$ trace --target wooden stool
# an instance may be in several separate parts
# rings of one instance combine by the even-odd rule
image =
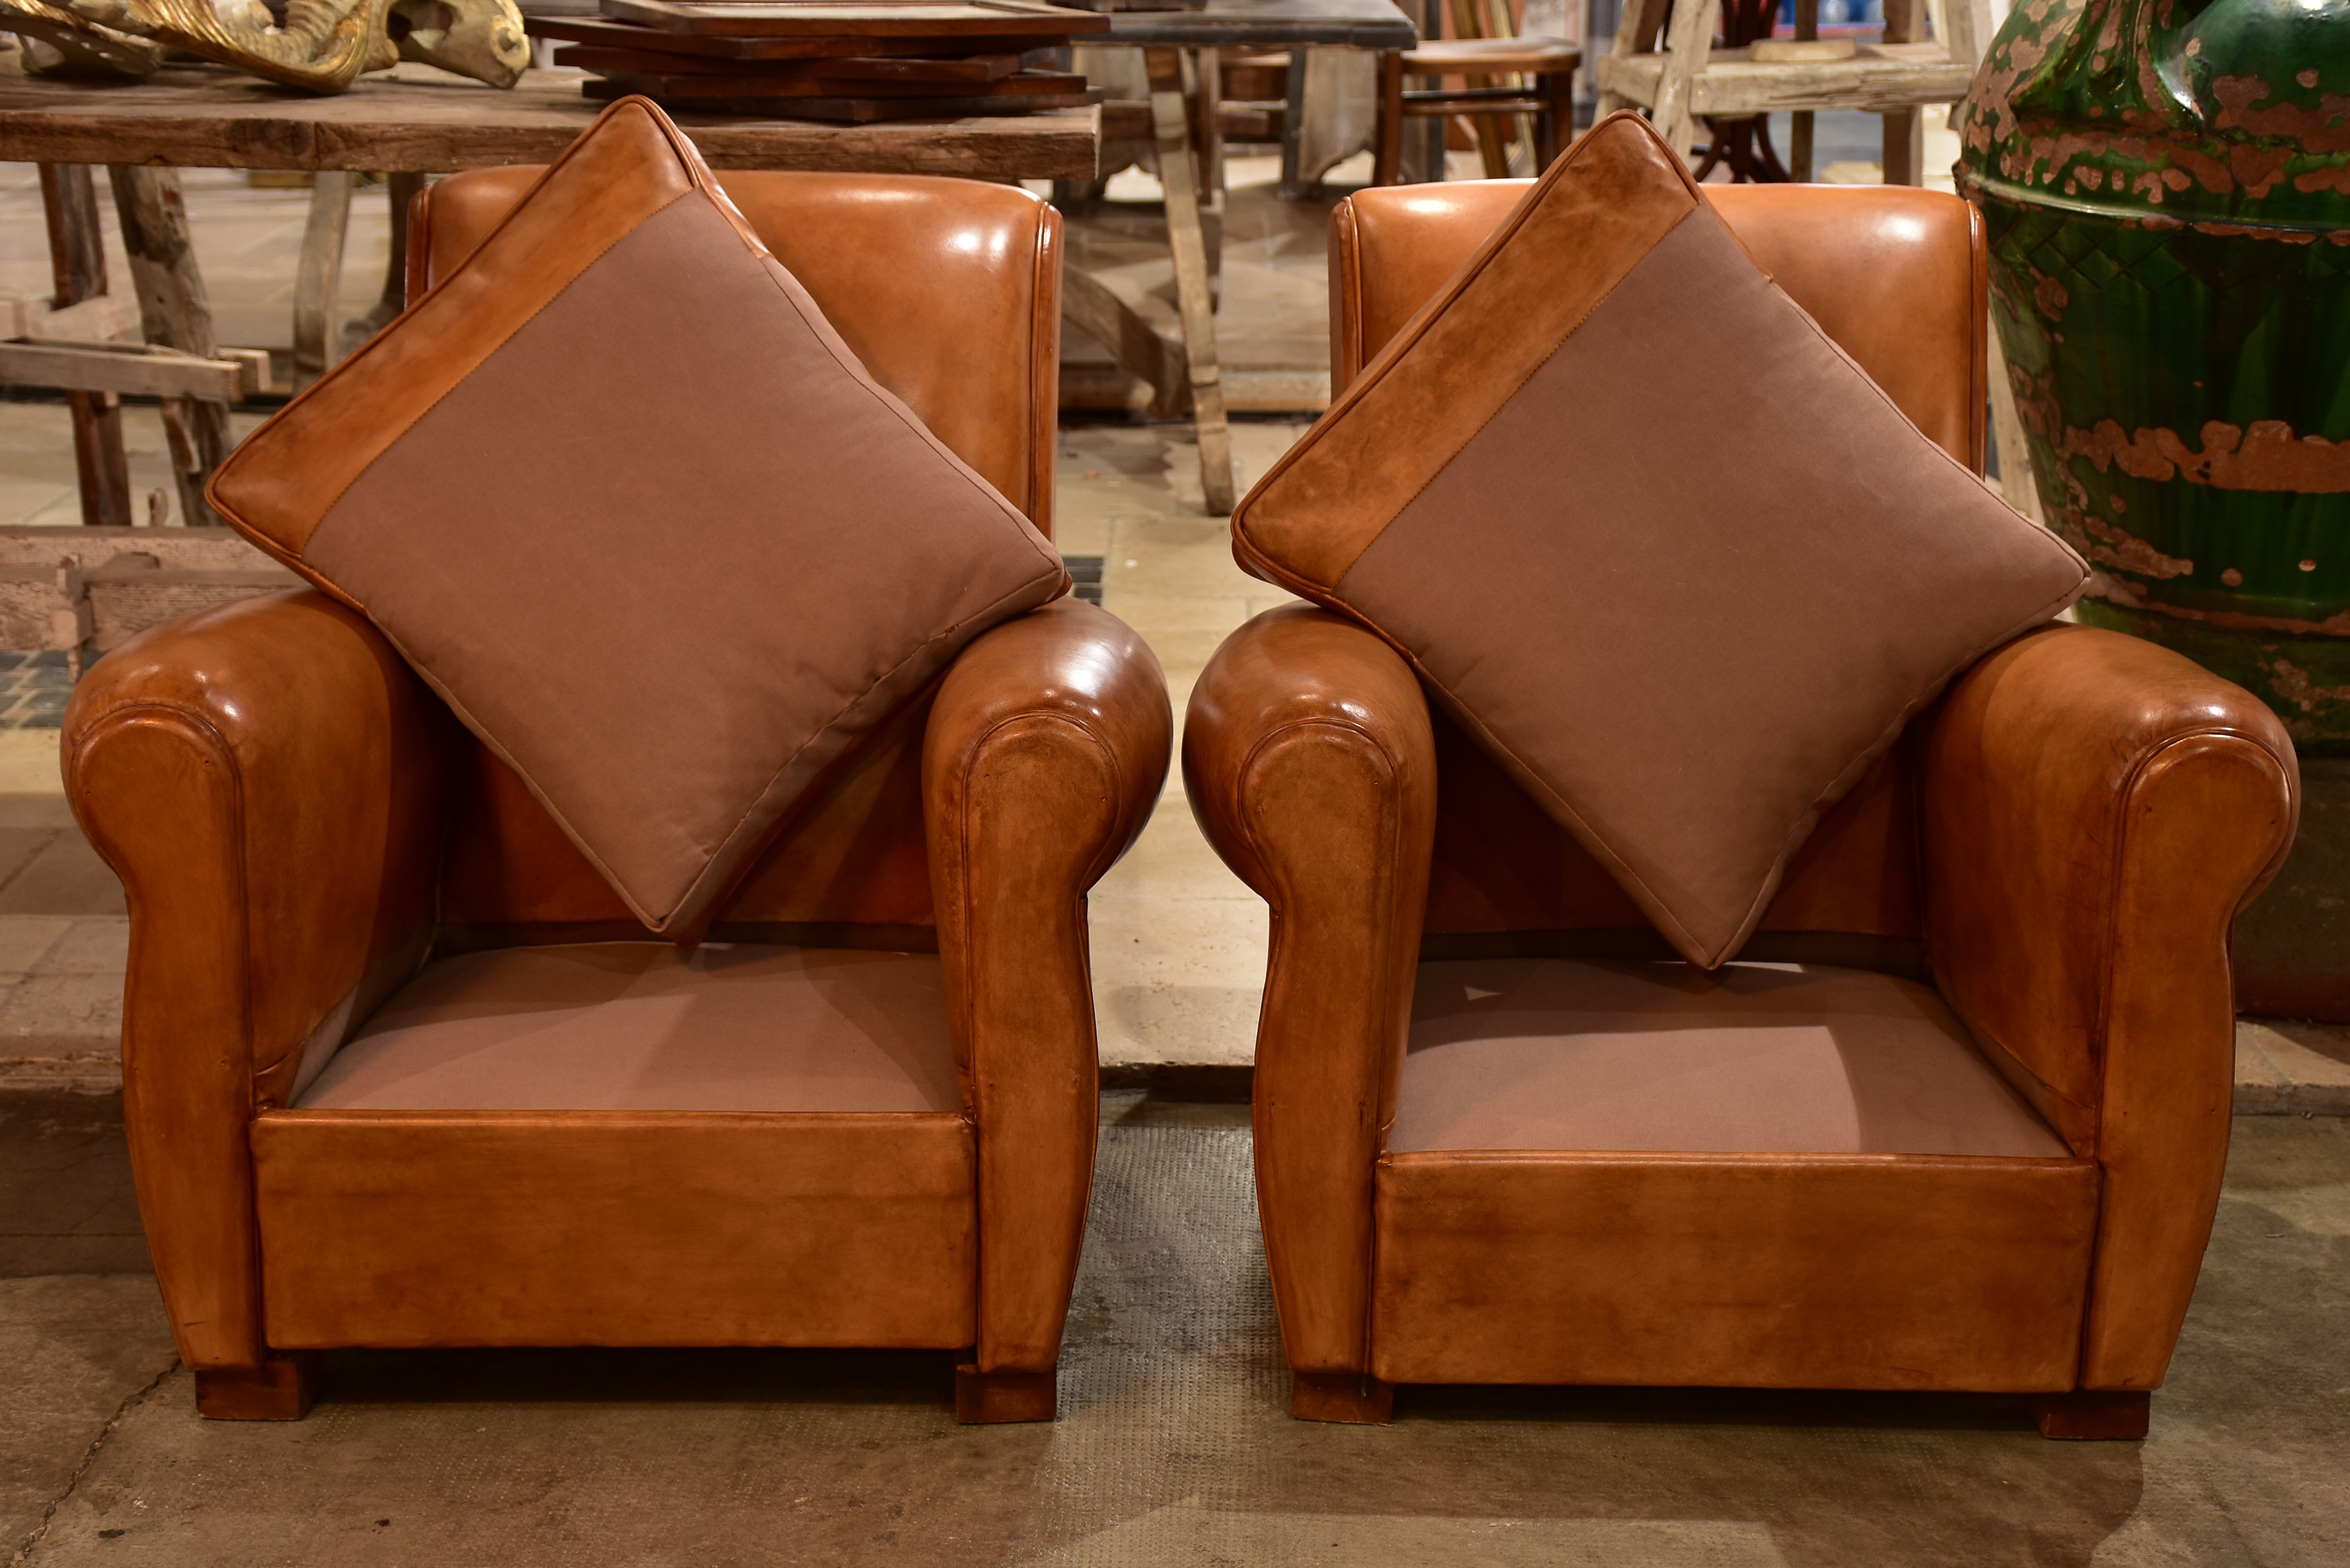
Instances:
[[[1382,52],[1379,64],[1380,89],[1373,183],[1382,185],[1399,182],[1403,126],[1405,117],[1533,115],[1536,125],[1536,172],[1546,167],[1573,134],[1573,82],[1581,57],[1578,46],[1558,40],[1512,37],[1430,41],[1410,50]],[[1472,80],[1493,76],[1521,75],[1534,78],[1534,88],[1475,87],[1405,91],[1402,80],[1407,76],[1465,76]]]

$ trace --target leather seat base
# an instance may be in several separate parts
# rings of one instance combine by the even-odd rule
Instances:
[[[1378,1168],[1371,1374],[1388,1382],[1659,1385],[2043,1392],[2075,1387],[2099,1185],[2092,1160],[1881,1155],[1724,1155],[1434,1152],[1385,1156]]]
[[[548,1345],[773,1345],[956,1348],[974,1344],[976,1228],[972,1134],[961,1115],[785,1115],[634,1112],[437,1112],[290,1110],[265,1113],[252,1125],[267,1342],[273,1347]]]

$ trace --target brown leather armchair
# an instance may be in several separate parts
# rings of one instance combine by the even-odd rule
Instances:
[[[81,684],[66,721],[63,768],[79,821],[126,884],[132,922],[123,1049],[130,1153],[160,1287],[206,1416],[298,1417],[325,1346],[845,1345],[965,1349],[956,1410],[967,1421],[1050,1418],[1058,1348],[1081,1240],[1098,1111],[1085,893],[1140,831],[1168,764],[1171,720],[1162,676],[1146,645],[1101,610],[1067,599],[993,629],[810,797],[690,958],[650,938],[508,770],[466,733],[363,618],[309,591],[249,601],[162,627],[106,658]],[[1052,209],[1017,189],[947,180],[736,173],[730,193],[871,369],[969,462],[1050,531],[1060,228]],[[537,171],[497,169],[452,177],[416,203],[411,289],[445,275],[509,209]]]
[[[2230,922],[2281,862],[2296,822],[2296,767],[2279,722],[2250,695],[2156,645],[2072,625],[2030,634],[1979,661],[1825,818],[1795,860],[1742,962],[1709,977],[1680,963],[1595,862],[1425,696],[1404,659],[1372,633],[1323,610],[1294,606],[1258,617],[1228,639],[1195,685],[1183,748],[1190,801],[1218,851],[1272,906],[1272,946],[1256,1061],[1254,1122],[1262,1221],[1298,1417],[1384,1421],[1396,1382],[1671,1385],[2003,1391],[2029,1394],[2051,1436],[2141,1436],[2186,1312],[2218,1199],[2232,1097]],[[1910,189],[1710,188],[1741,241],[1931,436],[1980,473],[1983,460],[1985,275],[1981,219],[1955,199]],[[1332,230],[1333,372],[1342,389],[1515,203],[1523,182],[1364,191],[1336,209]]]

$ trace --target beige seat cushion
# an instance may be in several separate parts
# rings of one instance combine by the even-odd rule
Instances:
[[[1605,962],[1544,959],[1427,962],[1419,967],[1410,1038],[1389,1149],[1850,1153],[2064,1158],[2071,1153],[1973,1048],[1962,1025],[1931,988],[1882,974],[1817,965],[1731,963],[1710,973],[1679,962]]]
[[[332,1059],[297,1102],[297,1109],[473,1109],[932,1113],[962,1109],[938,959],[929,955],[712,943],[687,954],[666,943],[629,942],[508,949],[468,954],[434,963],[384,1006]]]

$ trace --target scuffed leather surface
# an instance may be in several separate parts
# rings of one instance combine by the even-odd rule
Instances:
[[[976,1367],[980,1372],[1049,1370],[1055,1361],[1082,1237],[1098,1115],[1098,1078],[1084,895],[1139,836],[1161,790],[1171,744],[1171,714],[1159,662],[1132,630],[1097,608],[1066,598],[1000,626],[970,644],[947,675],[931,707],[921,755],[927,841],[951,1034],[976,1130],[980,1231],[1003,1242],[981,1248]]]
[[[2016,641],[1955,682],[1935,718],[1920,791],[1929,951],[1945,996],[2077,1151],[2095,1151],[2106,1179],[2084,1386],[2158,1386],[2191,1293],[2216,1206],[2232,1100],[2233,1007],[2228,942],[2233,918],[2281,865],[2297,823],[2298,768],[2282,723],[2255,698],[2168,650],[2115,632],[2060,626]]]
[[[265,1114],[252,1127],[269,1344],[281,1349],[335,1346],[798,1345],[953,1348],[970,1343],[975,1252],[969,1122],[956,1115],[757,1115],[560,1112],[291,1111]]]
[[[81,680],[63,722],[62,756],[68,798],[90,841],[125,883],[131,929],[123,1031],[126,1121],[149,1245],[182,1359],[194,1367],[256,1366],[263,1351],[246,1122],[290,1094],[303,1043],[348,992],[421,949],[432,912],[432,872],[443,822],[442,784],[456,732],[444,711],[365,619],[310,590],[251,599],[156,628],[109,654]]]
[[[1908,1157],[1437,1153],[1386,1157],[1378,1167],[1378,1248],[1371,1373],[1389,1382],[1544,1383],[2054,1391],[2074,1386],[2099,1180],[2091,1161]]]

